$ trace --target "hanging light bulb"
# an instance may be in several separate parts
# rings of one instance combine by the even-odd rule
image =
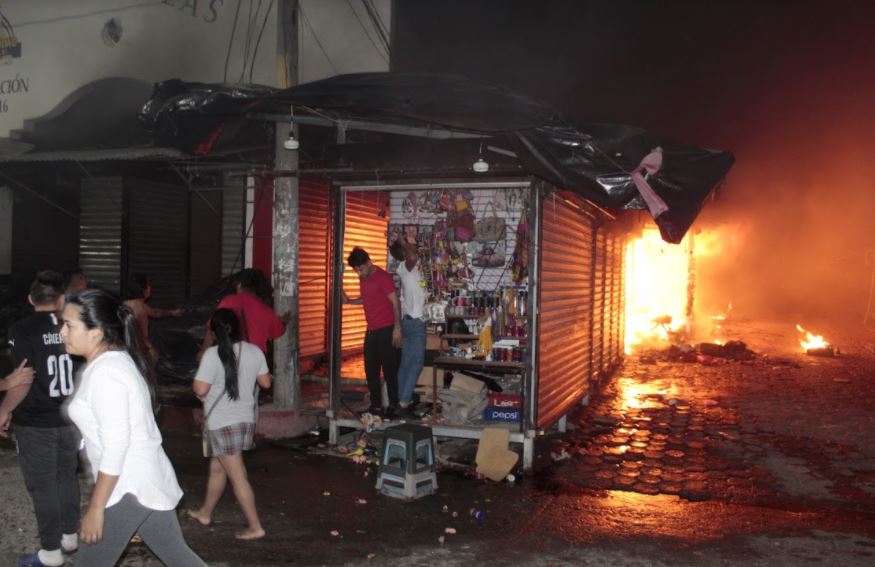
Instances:
[[[300,145],[298,140],[294,137],[293,105],[290,108],[289,131],[289,136],[283,143],[283,147],[287,150],[293,151],[298,149]]]
[[[481,141],[479,152],[479,157],[474,163],[472,167],[473,171],[479,173],[484,173],[489,171],[489,164],[483,158],[482,154],[483,146]]]

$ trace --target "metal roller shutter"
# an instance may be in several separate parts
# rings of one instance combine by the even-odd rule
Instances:
[[[120,279],[122,260],[122,223],[124,206],[123,191],[123,182],[121,177],[107,177],[82,179],[81,191],[79,258],[80,266],[92,285],[103,288],[114,293],[120,292]]]
[[[608,322],[606,326],[606,332],[609,339],[609,346],[607,353],[609,370],[615,368],[621,361],[623,356],[622,325],[624,300],[623,291],[623,266],[624,248],[622,239],[617,234],[610,234],[608,238],[608,248],[607,252],[608,266],[608,276],[606,284],[606,292],[610,299],[606,307]]]
[[[387,267],[388,193],[373,191],[350,192],[346,193],[346,213],[343,244],[344,271],[343,278],[343,288],[350,297],[359,297],[359,279],[355,272],[346,265],[345,259],[355,246],[363,248],[368,252],[373,264],[384,269]],[[341,351],[346,352],[362,349],[366,326],[362,307],[358,305],[345,305],[343,309],[342,322],[342,336]]]
[[[300,183],[299,200],[299,356],[303,357],[320,355],[326,352],[328,289],[331,230],[329,218],[330,202],[330,188],[327,182],[301,179]]]
[[[243,268],[244,257],[243,259],[246,228],[245,223],[246,186],[244,182],[238,180],[235,186],[227,186],[233,182],[233,178],[226,178],[226,187],[223,192],[222,207],[222,275],[227,276]]]
[[[125,276],[137,272],[147,273],[153,288],[153,301],[156,306],[182,305],[186,297],[188,238],[188,192],[185,187],[165,185],[141,180],[132,180],[126,183],[128,194],[128,220]]]
[[[605,310],[605,236],[603,231],[599,230],[596,234],[594,246],[595,267],[593,279],[593,303],[592,336],[592,374],[593,380],[600,380],[604,373],[604,356],[605,346],[604,342]]]
[[[539,290],[539,311],[536,323],[538,331],[537,404],[536,426],[540,428],[548,427],[586,395],[590,388],[591,365],[590,359],[592,302],[592,247],[593,230],[589,219],[582,210],[553,195],[543,201],[540,241]]]

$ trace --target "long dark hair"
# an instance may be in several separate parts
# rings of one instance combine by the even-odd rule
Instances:
[[[225,390],[230,400],[237,400],[239,396],[238,367],[239,362],[233,348],[233,344],[240,341],[240,323],[234,310],[222,308],[215,311],[210,321],[210,329],[215,336],[218,354],[225,372]]]
[[[142,340],[135,316],[132,311],[107,292],[99,289],[86,290],[71,298],[69,303],[80,307],[80,318],[84,326],[88,329],[100,329],[103,333],[103,343],[113,350],[125,350],[131,357],[148,387],[154,406],[155,400],[155,381],[151,367],[144,353]]]

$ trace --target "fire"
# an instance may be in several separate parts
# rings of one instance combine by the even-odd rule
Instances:
[[[688,323],[688,302],[692,248],[689,235],[677,246],[662,241],[657,227],[650,226],[645,228],[641,237],[627,243],[625,254],[626,287],[625,298],[626,302],[625,343],[627,355],[637,345],[668,340],[683,333]]]
[[[808,351],[816,349],[822,349],[829,348],[831,345],[820,335],[815,335],[805,329],[798,324],[796,324],[797,331],[805,335],[805,339],[799,339],[800,344],[805,351]]]
[[[697,228],[689,231],[679,245],[668,244],[661,239],[658,228],[654,225],[645,226],[639,238],[627,242],[625,253],[625,348],[628,355],[637,346],[648,344],[663,346],[666,341],[676,343],[692,340],[697,260],[725,255],[728,247],[739,238],[740,230],[737,226],[724,224],[705,229]],[[704,321],[710,316],[710,329],[703,327],[702,332],[709,333],[708,342],[725,343],[722,326],[731,315],[732,307],[730,302],[724,313],[709,316],[702,313],[697,314]]]

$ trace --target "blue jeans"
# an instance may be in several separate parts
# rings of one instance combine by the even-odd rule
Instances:
[[[412,394],[424,364],[424,358],[426,342],[426,324],[420,319],[413,319],[405,317],[401,320],[402,344],[402,350],[400,366],[398,372],[399,402],[405,405],[412,403]]]

